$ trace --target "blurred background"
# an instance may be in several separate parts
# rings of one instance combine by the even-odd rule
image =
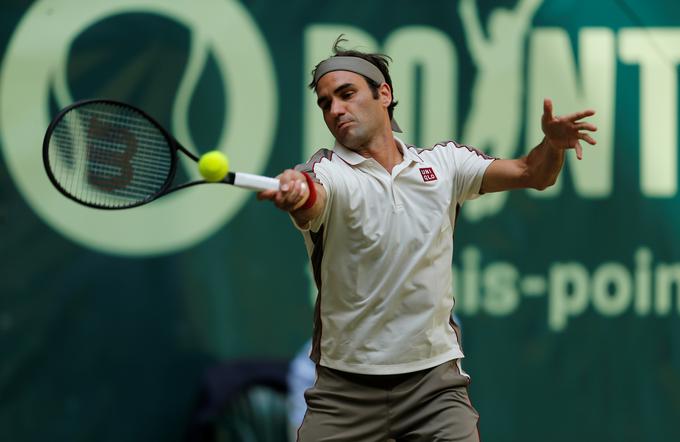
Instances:
[[[348,47],[391,55],[397,118],[406,142],[426,147],[445,139],[459,140],[499,157],[519,157],[539,142],[543,97],[553,98],[557,115],[594,108],[598,147],[587,147],[581,163],[570,154],[558,184],[545,192],[518,191],[467,202],[456,228],[454,271],[455,312],[463,323],[464,368],[472,375],[471,399],[481,415],[480,428],[485,441],[680,441],[680,210],[678,192],[678,63],[680,59],[680,4],[670,0],[459,0],[346,2],[247,0],[2,0],[0,10],[0,441],[83,441],[286,440],[295,398],[288,393],[305,384],[307,366],[291,374],[288,364],[303,351],[311,330],[314,293],[303,243],[287,216],[243,189],[204,185],[174,194],[146,207],[118,213],[79,210],[50,186],[42,167],[41,150],[45,128],[59,109],[78,99],[101,97],[126,101],[145,109],[197,154],[217,148],[229,155],[233,170],[274,176],[332,143],[307,84],[314,64],[330,55],[335,37],[345,33]],[[196,177],[189,163],[182,165],[179,180]]]

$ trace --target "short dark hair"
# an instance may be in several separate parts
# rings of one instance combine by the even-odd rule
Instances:
[[[334,54],[332,57],[343,56],[357,57],[365,60],[376,66],[382,73],[388,86],[389,86],[392,93],[392,102],[388,107],[388,115],[392,120],[394,107],[399,103],[394,98],[394,90],[388,68],[389,63],[392,61],[391,57],[380,53],[366,53],[356,50],[342,48],[340,45],[348,40],[344,38],[344,34],[341,34],[335,41],[332,49]],[[373,94],[373,97],[377,99],[379,95],[378,91],[380,84],[362,74]],[[317,84],[314,80],[316,72],[322,62],[316,65],[312,72],[312,80],[308,86],[315,91]]]

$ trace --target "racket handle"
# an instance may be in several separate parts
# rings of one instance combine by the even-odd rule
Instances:
[[[258,191],[269,190],[279,190],[279,180],[277,179],[263,176],[245,173],[234,173],[234,185],[239,187]]]

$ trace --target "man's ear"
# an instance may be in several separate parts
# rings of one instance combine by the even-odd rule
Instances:
[[[392,92],[390,86],[385,82],[384,82],[380,85],[379,90],[379,97],[381,101],[381,102],[385,107],[389,107],[389,106],[392,102]]]

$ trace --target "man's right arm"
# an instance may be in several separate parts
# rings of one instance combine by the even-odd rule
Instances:
[[[320,216],[324,212],[326,201],[326,193],[323,185],[319,184],[307,179],[303,173],[292,169],[288,169],[278,176],[280,184],[279,190],[270,190],[259,192],[256,197],[261,200],[270,200],[280,209],[290,213],[297,225],[301,228],[307,228],[310,222]],[[314,188],[310,189],[308,184],[312,184]]]

